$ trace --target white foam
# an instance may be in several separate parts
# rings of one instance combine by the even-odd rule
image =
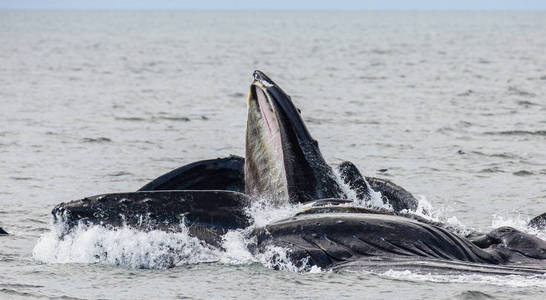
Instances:
[[[80,225],[71,232],[61,237],[60,234],[63,230],[61,226],[54,226],[52,231],[42,235],[38,241],[33,251],[34,259],[46,263],[101,263],[121,265],[132,268],[166,268],[184,264],[217,261],[217,250],[200,242],[197,238],[190,236],[185,228],[181,228],[181,232],[171,233],[156,230],[145,232],[126,227],[115,229],[107,229],[99,225],[89,226]]]
[[[270,204],[272,203],[269,199],[265,198],[254,199],[251,205],[247,210],[247,214],[253,218],[253,222],[252,227],[261,227],[266,225],[272,222],[287,218],[292,216],[304,206],[301,204],[286,204],[281,206],[277,206]]]
[[[222,247],[226,250],[220,254],[219,261],[226,264],[248,264],[256,262],[256,258],[249,252],[247,245],[251,242],[246,239],[246,230],[235,230],[227,233],[223,238]]]
[[[462,283],[481,284],[518,287],[529,287],[533,286],[546,287],[546,274],[542,275],[527,276],[511,275],[498,276],[498,275],[466,274],[459,274],[455,275],[445,274],[435,274],[427,273],[425,274],[414,272],[407,270],[402,271],[390,270],[379,275],[382,277],[413,281],[424,282],[447,283]]]
[[[270,246],[262,252],[256,255],[257,260],[263,265],[270,268],[282,271],[297,272],[308,272],[315,273],[322,272],[321,268],[316,266],[309,267],[309,258],[305,258],[300,261],[296,264],[293,263],[289,256],[289,252],[292,250],[276,246]]]

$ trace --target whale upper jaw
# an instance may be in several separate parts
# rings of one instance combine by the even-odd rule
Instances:
[[[254,80],[251,85],[248,101],[248,113],[246,139],[245,177],[245,190],[248,195],[268,198],[276,204],[305,202],[323,198],[346,198],[335,178],[334,173],[324,160],[317,143],[311,136],[304,123],[299,111],[295,106],[290,97],[274,82],[266,75],[259,71],[254,71]]]

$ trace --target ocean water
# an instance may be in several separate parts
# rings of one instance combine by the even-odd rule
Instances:
[[[414,271],[362,272],[300,272],[288,263],[276,271],[270,266],[272,256],[283,258],[279,248],[262,258],[249,255],[241,232],[231,232],[224,242],[225,252],[204,247],[186,234],[144,233],[130,230],[106,231],[100,228],[83,228],[63,241],[57,239],[50,212],[57,203],[95,194],[136,190],[155,177],[192,161],[243,153],[247,94],[253,69],[261,69],[291,95],[328,162],[335,165],[347,159],[355,163],[365,175],[389,178],[419,197],[441,219],[464,228],[486,230],[506,224],[527,231],[526,221],[546,210],[546,13],[392,12],[261,12],[1,11],[0,24],[0,226],[12,234],[0,237],[0,298],[120,299],[173,298],[259,298],[488,299],[541,298],[546,292],[546,277],[422,274]],[[297,208],[252,211],[260,224],[288,215]],[[176,267],[164,269],[165,261],[175,262]],[[546,232],[530,232],[544,238]]]

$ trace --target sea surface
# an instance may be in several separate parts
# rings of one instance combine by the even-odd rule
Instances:
[[[364,299],[541,299],[546,293],[546,277],[422,274],[413,270],[383,272],[302,272],[289,264],[279,270],[272,269],[267,257],[250,256],[241,235],[234,231],[225,241],[226,252],[207,248],[186,234],[146,233],[126,229],[111,232],[97,227],[86,228],[59,241],[50,212],[57,203],[100,193],[134,191],[161,174],[193,161],[244,153],[246,99],[253,69],[263,70],[286,91],[301,110],[308,127],[329,163],[336,165],[347,159],[355,163],[365,175],[388,178],[416,195],[436,218],[464,229],[488,230],[506,224],[545,238],[546,233],[526,228],[529,219],[546,211],[546,13],[468,12],[309,12],[0,11],[0,226],[11,234],[0,238],[0,299],[50,298],[55,299],[196,299],[341,298]],[[254,212],[263,224],[293,213],[293,206],[275,210]],[[177,267],[166,269],[164,261],[174,261]]]

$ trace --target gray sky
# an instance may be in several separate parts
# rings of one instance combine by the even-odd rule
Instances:
[[[271,0],[267,1],[253,0],[0,0],[0,9],[208,9],[280,9],[360,9],[431,10],[546,10],[546,0],[412,0],[302,0]]]

